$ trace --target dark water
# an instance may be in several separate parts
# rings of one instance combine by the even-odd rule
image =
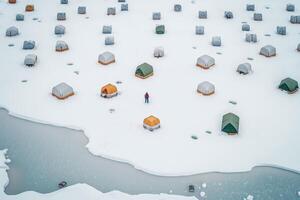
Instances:
[[[113,190],[117,190],[131,194],[152,193],[170,193],[182,195],[195,195],[198,199],[203,199],[200,195],[200,191],[205,192],[205,198],[215,200],[241,200],[249,194],[253,195],[255,200],[299,200],[297,193],[300,189],[300,174],[276,168],[268,167],[256,167],[252,171],[243,173],[209,173],[190,176],[172,177],[165,177],[152,175],[135,169],[131,165],[110,160],[90,154],[85,147],[88,141],[82,132],[58,127],[35,123],[10,116],[5,110],[0,109],[0,149],[8,148],[8,157],[13,161],[9,165],[10,169],[8,172],[10,182],[5,191],[8,194],[17,194],[26,191],[31,190],[43,193],[47,193],[57,190],[57,184],[63,180],[67,181],[69,185],[80,183],[86,183],[104,192],[108,192]],[[194,194],[187,191],[189,183],[197,186]],[[207,187],[201,187],[202,183],[206,183]]]

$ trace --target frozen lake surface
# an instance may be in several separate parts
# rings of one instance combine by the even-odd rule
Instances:
[[[31,190],[43,193],[47,193],[57,190],[57,183],[63,180],[67,181],[69,185],[80,183],[86,183],[103,192],[108,192],[113,190],[117,190],[131,194],[154,193],[170,193],[182,195],[194,195],[200,199],[200,192],[203,191],[208,199],[223,199],[240,200],[244,198],[249,194],[253,195],[255,200],[287,200],[299,199],[296,192],[300,190],[300,174],[276,168],[268,167],[256,167],[252,171],[243,173],[208,173],[189,176],[173,177],[166,177],[153,175],[137,170],[129,164],[119,162],[92,155],[85,146],[89,142],[82,132],[58,127],[35,123],[10,116],[6,110],[0,109],[0,149],[8,148],[8,156],[12,161],[9,165],[10,169],[8,173],[10,181],[5,191],[8,194],[17,194],[22,192]],[[189,193],[187,190],[189,183],[196,186],[195,193]],[[195,152],[190,152],[195,154],[195,158],[201,156]],[[206,188],[202,187],[202,183],[206,183]]]

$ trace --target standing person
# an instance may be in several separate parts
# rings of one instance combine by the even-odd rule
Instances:
[[[145,103],[149,103],[149,95],[147,91],[144,96],[145,100]]]

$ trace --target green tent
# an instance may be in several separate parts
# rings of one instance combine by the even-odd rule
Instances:
[[[156,27],[156,34],[164,34],[165,32],[165,26],[163,25],[159,25],[157,26]]]
[[[222,125],[222,131],[225,132],[230,135],[238,134],[239,126],[239,117],[236,115],[232,113],[228,113],[224,115],[223,114]]]
[[[153,67],[147,63],[144,63],[138,66],[137,67],[135,73],[136,76],[140,78],[143,78],[144,79],[149,77],[153,75]]]
[[[290,93],[292,93],[296,91],[297,91],[298,87],[299,89],[298,82],[296,80],[289,78],[285,78],[287,79],[283,79],[280,84],[279,87],[281,89]]]

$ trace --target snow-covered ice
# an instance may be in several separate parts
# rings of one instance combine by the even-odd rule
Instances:
[[[289,19],[291,14],[285,10],[286,2],[279,0],[270,1],[264,0],[254,2],[256,11],[263,14],[263,21],[253,21],[253,13],[245,11],[248,0],[227,0],[222,1],[214,0],[182,1],[182,12],[174,12],[173,7],[176,1],[147,0],[128,0],[129,12],[121,12],[118,6],[116,16],[106,15],[107,8],[119,5],[116,1],[71,0],[68,5],[61,5],[58,1],[46,0],[32,0],[36,11],[28,13],[23,12],[27,1],[19,1],[13,5],[0,1],[1,14],[0,41],[1,62],[0,73],[0,105],[8,109],[11,114],[35,121],[84,130],[85,135],[89,138],[88,149],[94,154],[121,161],[129,162],[137,168],[154,174],[167,175],[183,175],[213,171],[229,172],[250,170],[255,165],[274,165],[300,171],[299,153],[300,127],[299,119],[300,113],[300,93],[289,95],[276,88],[281,80],[287,77],[300,81],[300,54],[296,50],[300,37],[298,24],[290,24]],[[231,111],[240,117],[240,129],[238,136],[226,136],[220,132],[222,115]],[[63,101],[58,100],[51,95],[51,88],[61,82],[66,82],[74,88],[75,95]],[[122,80],[118,88],[122,94],[112,99],[100,99],[100,86]],[[139,79],[134,76],[135,67],[144,62],[154,65],[154,76],[144,80]],[[143,129],[143,119],[152,114],[160,118],[162,127],[151,134]],[[216,87],[216,92],[211,96],[203,96],[196,93],[197,84],[205,80],[212,81]],[[197,58],[204,54],[215,57],[216,65],[206,71],[196,66]],[[241,29],[242,21],[251,25],[251,30],[258,35],[259,41],[254,44],[244,42],[245,34]],[[110,51],[116,55],[116,62],[107,67],[97,63],[98,55],[105,51]],[[238,64],[246,62],[248,57],[254,58],[251,62],[254,73],[247,76],[241,76],[235,71]],[[105,35],[101,34],[103,25],[112,25],[116,44],[111,46],[104,46]],[[159,10],[163,16],[159,23],[165,25],[167,32],[163,35],[158,35],[154,32],[157,21],[152,21],[152,13]],[[260,48],[270,43],[278,49],[276,57],[269,58],[259,55]],[[29,52],[36,54],[39,59],[33,68],[23,66],[23,58]],[[56,40],[65,40],[69,45],[69,51],[59,53],[54,51]],[[11,26],[16,26],[20,32],[19,36],[5,38],[5,30]],[[153,58],[153,49],[158,46],[163,46],[166,55],[159,59]],[[22,50],[23,40],[36,40],[35,50]],[[222,47],[214,47],[209,44],[213,35],[222,36]],[[57,36],[53,31],[56,25],[66,26],[65,35]],[[287,36],[280,36],[275,33],[277,25],[286,26]],[[205,35],[195,35],[194,28],[201,23],[205,28]],[[198,10],[208,10],[208,19],[198,19]],[[57,12],[66,12],[67,17],[66,21],[56,21]],[[84,15],[76,14],[78,6],[86,6],[88,12]],[[225,10],[231,10],[235,18],[228,20],[223,17]],[[143,96],[147,90],[150,95],[150,105],[144,105]],[[293,14],[299,14],[300,4],[298,0],[289,0],[297,8]],[[25,14],[25,21],[15,21],[15,15],[21,12]],[[237,105],[228,104],[229,100],[237,101]],[[191,135],[198,135],[198,140],[191,139]],[[213,134],[206,134],[205,130],[210,130]],[[268,32],[272,37],[265,37]],[[16,44],[12,48],[7,45]],[[71,67],[66,63],[74,63]],[[82,190],[89,187],[83,185]],[[40,21],[32,20],[37,17]],[[111,114],[110,109],[116,110]],[[271,9],[266,9],[267,4]]]

